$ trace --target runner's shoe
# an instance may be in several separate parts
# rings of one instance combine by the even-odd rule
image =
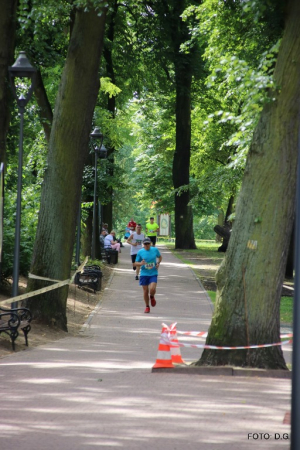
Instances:
[[[148,305],[145,309],[144,313],[150,313],[150,308]]]
[[[139,277],[137,276],[136,275],[135,280],[139,280]]]
[[[154,307],[155,307],[156,303],[156,301],[154,297],[155,296],[150,296],[151,306]]]

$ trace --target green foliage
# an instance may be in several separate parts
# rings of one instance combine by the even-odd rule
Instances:
[[[202,238],[212,236],[217,209],[226,209],[228,198],[239,190],[246,156],[259,115],[266,102],[272,100],[270,93],[274,88],[272,77],[283,26],[283,2],[279,0],[260,2],[256,0],[230,1],[206,0],[202,2],[186,2],[187,9],[182,16],[185,22],[178,31],[172,18],[179,7],[177,1],[149,3],[135,0],[124,3],[110,3],[107,18],[107,34],[105,38],[105,49],[111,51],[114,73],[108,73],[108,58],[100,67],[101,89],[94,116],[94,123],[100,126],[105,137],[103,142],[112,154],[107,161],[98,160],[98,194],[102,205],[110,200],[110,187],[113,191],[114,227],[122,231],[131,216],[143,224],[150,215],[174,210],[174,192],[172,180],[172,164],[175,147],[174,46],[178,45],[177,39],[172,39],[188,25],[190,38],[182,45],[183,63],[192,55],[194,77],[192,95],[192,121],[190,183],[179,190],[189,189],[195,217],[195,235]],[[103,1],[35,0],[19,0],[16,50],[25,50],[32,63],[41,70],[44,84],[50,104],[54,107],[68,46],[74,8],[90,5],[103,6]],[[28,269],[39,208],[40,188],[45,171],[46,147],[34,100],[26,108],[24,136],[24,157],[22,203],[21,269],[25,274]],[[7,140],[7,162],[5,187],[4,272],[11,273],[13,255],[19,126],[18,109],[14,106],[9,134]],[[83,217],[91,207],[94,185],[94,161],[92,153],[84,172],[83,183]],[[110,99],[115,99],[116,105],[114,113],[106,108]]]

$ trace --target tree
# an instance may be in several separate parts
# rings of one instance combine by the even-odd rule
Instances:
[[[195,59],[195,49],[191,49],[188,54],[183,53],[180,47],[189,37],[189,31],[187,26],[183,21],[181,16],[186,6],[186,1],[177,1],[173,12],[171,33],[174,49],[175,84],[176,88],[176,145],[173,162],[173,182],[175,190],[189,184],[190,178],[191,131],[191,90]],[[189,205],[190,197],[189,188],[181,192],[176,192],[175,197],[175,248],[192,249],[196,249],[193,230],[193,217],[191,205]]]
[[[0,8],[1,12],[0,19],[0,59],[1,63],[0,64],[0,162],[6,163],[6,137],[9,124],[8,103],[8,91],[7,87],[8,81],[8,66],[13,63],[14,45],[15,39],[16,17],[17,0],[0,0]]]
[[[276,88],[269,93],[269,102],[264,108],[254,134],[247,160],[241,191],[239,195],[236,210],[236,217],[226,256],[217,274],[217,297],[215,310],[206,343],[221,346],[242,346],[280,342],[280,323],[279,314],[280,298],[293,222],[295,203],[297,156],[297,150],[299,138],[300,92],[299,78],[300,68],[300,36],[298,30],[300,15],[300,3],[296,0],[291,0],[287,9],[285,30],[279,52],[274,74]],[[287,369],[280,346],[249,350],[223,351],[205,350],[197,365],[232,365],[279,369]]]
[[[75,234],[76,221],[78,209],[84,163],[88,149],[89,134],[91,129],[92,118],[99,88],[99,81],[98,72],[103,41],[106,11],[103,1],[98,8],[89,3],[89,10],[77,9],[64,70],[56,103],[49,144],[47,167],[42,191],[40,212],[31,268],[31,272],[36,275],[57,279],[69,279]],[[49,323],[56,323],[61,329],[67,329],[66,316],[66,304],[68,288],[63,288],[46,293],[38,299],[28,300],[28,305],[36,317]],[[34,290],[42,286],[40,281],[32,280],[28,284],[29,290]]]

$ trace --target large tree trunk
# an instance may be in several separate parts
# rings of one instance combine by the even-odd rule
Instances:
[[[8,66],[13,64],[14,55],[15,35],[16,16],[17,0],[0,0],[0,80],[0,163],[6,163],[6,137],[9,125],[10,118],[8,104]]]
[[[47,167],[41,197],[41,205],[32,263],[31,272],[37,275],[51,278],[64,280],[69,278],[74,242],[79,200],[81,191],[83,167],[87,151],[93,113],[99,88],[99,81],[98,72],[103,41],[106,9],[103,10],[101,15],[91,7],[88,12],[77,11],[64,70],[56,104],[50,138]],[[66,312],[66,305],[68,286],[28,300],[28,305],[33,312],[35,316],[48,323],[56,323],[61,329],[67,329]],[[29,290],[40,288],[42,283],[32,279],[29,283]]]
[[[280,342],[280,297],[285,270],[287,254],[294,217],[296,184],[297,150],[299,143],[300,103],[300,34],[299,30],[300,12],[300,3],[296,0],[291,0],[289,7],[285,31],[279,53],[274,76],[278,89],[270,95],[272,100],[264,109],[254,135],[247,161],[243,182],[236,209],[236,218],[225,258],[217,274],[217,298],[215,310],[206,343],[221,346],[242,346]],[[279,369],[286,368],[281,346],[274,346],[269,348],[229,351],[205,350],[198,364],[247,366]]]
[[[119,7],[118,0],[115,0],[111,8],[109,20],[109,25],[107,29],[107,38],[108,44],[104,48],[103,54],[106,62],[106,67],[107,75],[111,80],[114,85],[116,81],[115,78],[113,56],[113,51],[115,32],[116,19]],[[113,188],[109,187],[107,191],[109,195],[109,198],[107,202],[103,204],[103,221],[108,224],[108,229],[111,230],[113,226]],[[107,108],[110,113],[111,120],[115,120],[116,102],[116,97],[108,95],[107,104]],[[110,159],[111,165],[108,169],[110,176],[113,176],[114,150],[110,145],[108,149],[108,158]]]
[[[185,8],[185,2],[180,1],[174,10],[178,13],[174,16],[178,22],[174,35],[174,56],[176,87],[176,144],[173,162],[173,180],[174,188],[177,189],[189,185],[190,154],[191,152],[191,93],[193,62],[193,54],[183,54],[180,49],[180,45],[188,39],[188,31],[186,26],[181,19],[181,8]],[[196,249],[193,230],[193,216],[192,209],[189,205],[190,197],[189,188],[182,192],[175,194],[175,248],[188,249]]]

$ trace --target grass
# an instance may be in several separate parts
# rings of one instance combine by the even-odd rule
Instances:
[[[184,250],[185,254],[185,259],[180,254],[182,250],[174,250],[174,242],[167,242],[169,241],[162,242],[160,238],[159,243],[162,243],[166,246],[184,263],[188,265],[193,269],[194,264],[192,260],[187,259],[186,254],[198,255],[204,258],[209,258],[215,261],[221,263],[225,253],[218,253],[217,250],[220,244],[213,241],[196,240],[197,249],[193,250]],[[280,314],[280,322],[290,324],[292,323],[293,315],[293,297],[281,297]],[[216,298],[216,291],[207,291],[207,292],[213,304],[215,304]],[[198,276],[201,280],[201,275],[195,272],[196,276]]]
[[[281,297],[280,314],[280,321],[283,323],[292,323],[293,317],[293,297]]]
[[[282,323],[291,324],[293,319],[293,297],[281,297],[280,312],[280,322]],[[213,304],[215,304],[216,300],[216,292],[214,291],[207,291],[208,294]]]
[[[216,291],[207,291],[208,294],[213,304],[215,304],[216,298]]]

